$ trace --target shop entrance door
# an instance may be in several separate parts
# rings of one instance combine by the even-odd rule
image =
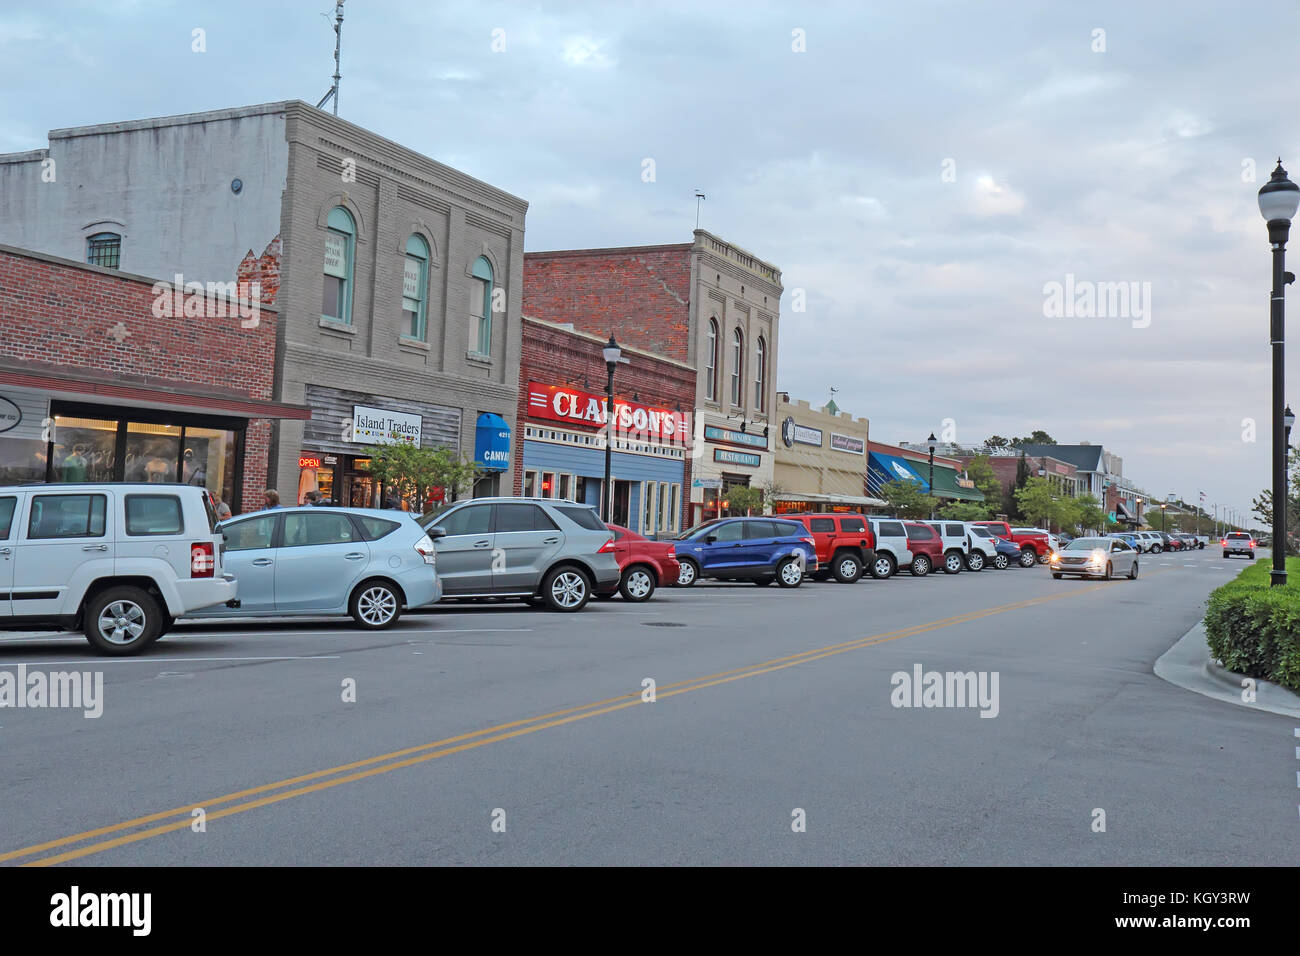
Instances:
[[[631,511],[630,507],[632,482],[616,479],[613,483],[614,488],[610,522],[625,527],[631,527],[630,521]]]

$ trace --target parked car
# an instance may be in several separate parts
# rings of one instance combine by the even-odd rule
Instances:
[[[1071,541],[1075,539],[1076,536],[1070,533],[1062,531],[1057,536],[1061,547],[1063,547]]]
[[[593,593],[617,588],[621,577],[612,533],[591,506],[564,499],[500,497],[470,499],[421,517],[418,522],[427,530],[441,529],[443,536],[435,539],[438,573],[443,585],[445,599],[471,599],[495,597],[516,597],[531,605],[543,605],[557,611],[574,612],[583,609]]]
[[[927,523],[940,535],[942,545],[939,565],[945,573],[952,574],[958,573],[967,568],[967,558],[970,550],[969,532],[965,522],[935,519]]]
[[[1029,536],[1034,534],[1045,536],[1048,542],[1049,554],[1059,550],[1061,543],[1056,533],[1044,528],[1016,527],[1012,528],[1013,535],[1018,535]],[[1039,557],[1040,562],[1046,559],[1041,554]]]
[[[1247,532],[1230,532],[1222,540],[1222,555],[1224,559],[1236,554],[1242,554],[1253,560],[1255,556],[1256,540]]]
[[[915,521],[904,522],[908,541],[908,546],[912,556],[908,569],[913,576],[927,576],[933,568],[942,564],[944,553],[943,539],[935,528],[927,523]]]
[[[97,652],[119,656],[138,653],[169,630],[175,619],[236,598],[240,583],[225,569],[210,499],[204,488],[181,484],[147,483],[112,484],[68,483],[0,487],[0,592],[0,630],[80,630]]]
[[[690,587],[703,577],[725,580],[751,580],[759,586],[766,586],[775,581],[783,588],[797,588],[806,576],[819,568],[814,540],[801,523],[786,519],[758,517],[715,519],[684,532],[674,546],[680,566],[678,585]]]
[[[969,523],[973,541],[980,541],[981,547],[987,557],[986,562],[998,570],[1006,569],[1012,562],[1019,563],[1021,555],[1021,551],[1019,546],[995,535],[993,531],[986,526],[976,523]]]
[[[1160,554],[1164,549],[1164,545],[1163,540],[1157,532],[1151,531],[1142,531],[1137,533],[1142,551],[1147,553]]]
[[[965,566],[967,570],[978,571],[996,562],[997,552],[995,537],[987,528],[975,525],[970,522],[962,522],[966,535]]]
[[[1052,577],[1058,580],[1068,574],[1083,577],[1099,577],[1109,580],[1118,575],[1136,579],[1139,572],[1138,552],[1126,541],[1115,537],[1098,537],[1094,538],[1077,538],[1050,559]]]
[[[1141,553],[1140,540],[1136,535],[1130,532],[1111,532],[1108,537],[1125,541],[1134,551]]]
[[[1186,550],[1198,550],[1204,547],[1203,543],[1199,539],[1197,535],[1190,533],[1180,533],[1176,536],[1183,541]]]
[[[912,557],[906,528],[902,520],[891,518],[871,518],[868,523],[873,536],[875,546],[873,559],[869,568],[872,577],[880,580],[887,579],[897,572],[899,568],[910,567]]]
[[[874,540],[864,515],[858,514],[826,513],[809,513],[783,516],[802,524],[813,540],[818,562],[818,570],[812,576],[818,580],[825,580],[832,576],[841,583],[852,583],[858,581],[869,566],[874,556]]]
[[[239,582],[239,597],[223,606],[211,606],[187,617],[237,616],[351,616],[359,627],[368,630],[384,629],[396,623],[405,609],[437,603],[443,590],[437,573],[434,542],[412,517],[400,511],[304,506],[261,511],[228,519],[216,527],[224,537],[223,551],[225,567]]]
[[[621,526],[610,524],[606,525],[614,535],[614,548],[621,575],[616,587],[596,592],[596,598],[611,597],[616,593],[621,593],[624,599],[631,602],[642,602],[648,600],[660,585],[676,585],[680,570],[673,542],[652,540]]]
[[[980,521],[975,524],[987,527],[996,535],[1020,546],[1020,562],[1022,567],[1032,567],[1040,560],[1051,554],[1052,550],[1047,535],[1034,529],[1021,529],[1017,534],[1008,523],[1003,521]]]

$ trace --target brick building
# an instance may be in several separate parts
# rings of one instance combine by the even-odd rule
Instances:
[[[274,309],[208,292],[8,246],[0,246],[0,425],[0,484],[40,481],[183,481],[204,485],[239,511],[261,507],[261,492],[266,486],[271,421],[309,418],[308,409],[272,401],[278,314]]]
[[[152,275],[220,283],[242,278],[259,281],[263,303],[274,302],[280,316],[273,362],[275,399],[311,408],[311,420],[284,419],[272,427],[268,480],[291,502],[314,488],[348,505],[376,504],[382,490],[367,472],[367,448],[399,434],[426,447],[451,447],[479,461],[488,473],[475,490],[489,494],[509,485],[509,437],[517,403],[525,201],[299,100],[263,105],[50,131],[48,148],[0,156],[0,242]]]
[[[523,310],[528,315],[555,323],[572,323],[578,329],[603,338],[612,332],[619,342],[696,368],[694,411],[695,447],[700,454],[693,462],[690,523],[724,514],[727,489],[739,485],[770,486],[774,478],[773,429],[781,276],[776,267],[704,230],[696,230],[689,244],[539,252],[525,254]]]
[[[606,366],[602,353],[606,337],[524,316],[517,416],[521,436],[515,447],[515,494],[572,499],[600,507],[604,479]],[[666,534],[683,529],[691,477],[691,422],[697,375],[691,365],[621,343],[625,360],[616,371],[614,434],[612,457],[611,521],[643,534]]]

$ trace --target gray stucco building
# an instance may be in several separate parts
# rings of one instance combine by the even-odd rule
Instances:
[[[267,452],[269,481],[288,503],[315,487],[341,503],[373,503],[378,491],[365,472],[364,447],[380,439],[453,446],[492,469],[476,491],[510,493],[508,432],[515,431],[520,355],[524,224],[527,202],[300,101],[287,101],[251,107],[51,131],[48,148],[0,156],[0,242],[184,283],[258,282],[261,300],[279,310],[274,398],[312,408],[312,420],[274,422]]]

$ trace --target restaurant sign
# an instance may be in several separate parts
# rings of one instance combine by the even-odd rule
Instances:
[[[530,382],[528,390],[528,415],[575,425],[602,427],[606,425],[606,396],[566,386]],[[686,447],[691,439],[688,413],[617,399],[613,402],[615,434],[622,438],[643,440]]]

